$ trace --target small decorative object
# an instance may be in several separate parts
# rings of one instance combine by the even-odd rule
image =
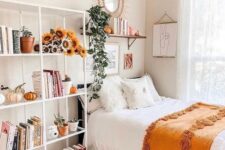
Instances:
[[[0,104],[3,104],[5,101],[5,96],[4,95],[0,93]]]
[[[42,37],[43,49],[43,53],[63,53],[63,51],[65,55],[71,56],[75,55],[79,55],[82,57],[86,57],[86,53],[87,53],[86,49],[82,46],[81,45],[79,40],[76,36],[75,32],[61,28],[57,28],[55,29],[50,29],[50,32],[46,33],[44,33]]]
[[[110,16],[107,12],[103,11],[101,6],[97,5],[92,7],[87,11],[90,17],[90,21],[89,19],[87,26],[86,24],[86,32],[90,32],[91,37],[90,35],[91,40],[89,43],[89,48],[88,52],[91,56],[92,54],[93,62],[93,69],[94,79],[95,79],[91,86],[91,91],[90,100],[92,99],[96,99],[99,97],[98,93],[100,90],[103,83],[103,79],[106,78],[105,68],[107,67],[109,62],[108,59],[107,54],[104,50],[105,44],[107,38],[107,34],[105,33],[104,28],[107,25],[109,25]],[[101,19],[96,19],[96,18],[100,18]]]
[[[18,102],[22,100],[23,98],[23,94],[24,96],[25,91],[22,87],[26,84],[24,83],[19,85],[13,90],[9,90],[7,94],[6,95],[7,100],[10,102]]]
[[[55,124],[56,125],[60,136],[63,136],[68,135],[69,128],[68,127],[68,123],[66,123],[64,118],[62,116],[58,116],[54,115],[55,117],[54,125]]]
[[[106,72],[108,75],[111,74],[118,74],[119,72],[119,44],[117,43],[106,43],[105,46],[105,52],[107,52],[107,56],[109,60],[109,64],[108,65],[106,68]]]
[[[52,139],[57,138],[59,134],[58,130],[56,125],[53,125],[48,127],[48,133],[47,131],[48,136],[47,136],[49,140]]]
[[[24,98],[28,101],[33,101],[37,99],[37,93],[33,92],[28,92],[24,94]]]
[[[131,53],[127,53],[129,54],[124,54],[124,69],[126,70],[134,68],[133,67],[133,54]]]
[[[70,77],[67,75],[65,75],[65,79],[63,80],[62,81],[64,92],[66,95],[70,94],[70,90],[72,86],[72,82]]]
[[[24,25],[21,30],[22,34],[22,38],[21,36],[20,38],[21,52],[24,53],[32,53],[34,42],[35,38],[32,36],[32,32],[28,30]]]
[[[110,34],[114,33],[113,32],[113,29],[108,25],[107,24],[104,28],[105,33]]]
[[[70,89],[70,94],[76,94],[77,92],[77,87],[72,85],[72,87]]]
[[[79,121],[80,121],[82,120],[73,119],[74,120],[70,120],[68,123],[69,127],[69,131],[75,132],[76,130],[77,132]]]

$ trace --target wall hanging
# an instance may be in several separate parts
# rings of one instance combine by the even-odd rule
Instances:
[[[153,27],[153,57],[174,57],[176,56],[177,44],[177,22],[175,21],[165,12],[165,14],[161,17],[159,21],[157,21]],[[167,21],[163,21],[166,19],[167,19]]]

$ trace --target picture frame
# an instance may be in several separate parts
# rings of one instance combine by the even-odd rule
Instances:
[[[110,75],[114,74],[118,74],[119,72],[119,61],[120,47],[119,43],[105,43],[105,50],[107,53],[107,55],[109,59],[109,63],[106,69],[106,74]]]

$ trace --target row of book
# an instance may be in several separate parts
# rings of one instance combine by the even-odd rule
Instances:
[[[8,121],[3,121],[1,126],[0,141],[0,150],[24,150],[33,148],[42,145],[43,130],[41,120],[39,117],[35,116],[34,116],[27,120],[27,123],[19,123],[19,125],[15,125]]]
[[[1,25],[0,28],[0,54],[16,54],[20,53],[20,31],[18,30],[14,30],[10,27],[8,27]]]
[[[46,97],[46,98],[50,98],[64,96],[64,90],[63,88],[61,76],[59,71],[51,70],[44,70],[43,74],[44,78],[45,93]],[[35,71],[32,76],[33,80],[34,89],[40,96],[41,90],[41,72],[39,71]]]
[[[112,18],[112,25],[114,34],[125,35],[129,35],[129,28],[128,21],[126,19],[120,18]]]
[[[71,147],[64,148],[63,150],[86,150],[86,147],[80,144],[76,144],[78,145],[74,145]]]

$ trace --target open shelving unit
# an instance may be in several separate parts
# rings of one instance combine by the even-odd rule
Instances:
[[[84,89],[80,90],[75,94],[67,95],[60,97],[56,97],[47,99],[46,96],[44,84],[44,75],[43,71],[44,69],[45,59],[44,61],[45,56],[51,57],[60,56],[64,57],[64,73],[66,74],[68,70],[67,65],[67,56],[61,53],[42,53],[42,43],[41,41],[43,32],[42,29],[42,14],[44,13],[56,15],[62,17],[63,22],[62,23],[64,28],[66,28],[66,23],[65,18],[74,14],[79,15],[82,17],[83,30],[85,26],[85,11],[76,10],[64,8],[46,6],[16,1],[0,0],[0,8],[16,11],[20,12],[20,26],[23,26],[22,12],[31,12],[37,14],[38,17],[36,18],[38,22],[39,49],[40,51],[39,53],[23,54],[24,53],[18,54],[0,54],[0,59],[6,57],[8,59],[12,59],[15,57],[22,57],[20,58],[29,57],[38,57],[40,65],[41,75],[42,97],[37,100],[33,101],[23,101],[16,103],[7,103],[0,105],[0,110],[19,107],[24,106],[28,106],[36,104],[41,104],[42,108],[42,116],[41,116],[43,124],[43,144],[37,147],[31,148],[30,150],[38,149],[42,149],[47,150],[47,146],[63,140],[67,140],[67,147],[68,145],[68,139],[71,137],[86,133],[87,129],[87,97],[86,74],[86,58],[83,58],[82,63],[83,66],[82,71],[83,69]],[[56,102],[59,100],[64,100],[66,104],[66,109],[65,107],[66,115],[65,119],[68,120],[69,116],[68,105],[69,98],[74,98],[82,95],[85,97],[84,106],[84,127],[79,127],[77,132],[71,132],[65,136],[50,140],[47,140],[46,133],[47,128],[46,121],[46,103],[51,102]],[[86,36],[84,33],[83,38],[83,44],[86,48]],[[87,141],[86,136],[84,136],[85,146],[87,147],[86,143]],[[23,108],[26,109],[26,107]]]

